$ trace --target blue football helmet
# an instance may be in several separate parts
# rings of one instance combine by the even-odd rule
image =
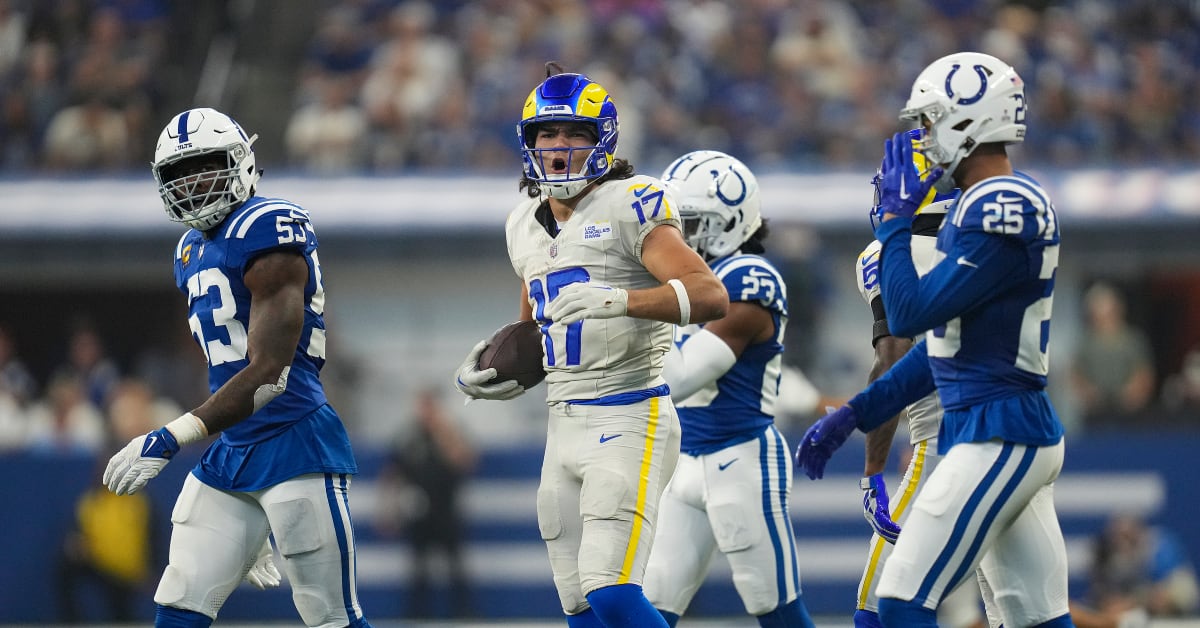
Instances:
[[[608,172],[614,162],[619,128],[616,107],[605,89],[582,74],[560,73],[549,77],[532,91],[525,102],[521,120],[517,125],[517,134],[523,152],[524,176],[538,182],[541,189],[551,197],[564,199],[576,196],[592,181]],[[538,149],[534,147],[539,126],[549,122],[583,122],[595,131],[595,145],[583,147]],[[547,173],[544,165],[555,159],[561,159],[564,152],[566,172],[561,174]]]
[[[907,131],[907,135],[912,145],[913,166],[924,180],[936,166],[921,150],[926,140],[923,129],[918,128]],[[878,169],[871,181],[874,188],[874,196],[873,205],[870,212],[870,217],[873,229],[877,228],[883,217],[883,211],[880,205],[880,185],[882,178],[882,171]],[[935,187],[931,187],[930,191],[922,201],[917,211],[918,214],[931,204],[954,200],[957,196],[958,190],[954,188],[947,192],[943,192]]]

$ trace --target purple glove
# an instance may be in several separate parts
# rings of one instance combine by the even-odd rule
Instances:
[[[889,509],[889,499],[883,475],[879,473],[860,479],[860,488],[864,490],[863,497],[864,516],[871,525],[876,533],[889,543],[895,544],[901,529],[892,519]]]
[[[883,214],[892,214],[903,217],[912,217],[921,206],[933,185],[941,176],[940,168],[936,168],[923,180],[914,163],[911,139],[908,132],[900,132],[885,142],[885,155],[877,185],[878,198],[876,212],[881,218]]]
[[[850,406],[844,405],[816,421],[805,433],[796,453],[796,464],[803,469],[810,479],[822,479],[827,461],[856,428],[856,415]]]

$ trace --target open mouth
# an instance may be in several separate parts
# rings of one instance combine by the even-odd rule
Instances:
[[[561,157],[554,157],[551,162],[551,170],[555,173],[565,173],[567,170],[567,160]]]

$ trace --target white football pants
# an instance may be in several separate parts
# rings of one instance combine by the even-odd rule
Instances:
[[[363,616],[356,594],[354,541],[348,505],[349,475],[306,474],[256,492],[230,492],[209,487],[189,473],[173,509],[169,560],[154,598],[157,604],[198,612],[215,619],[222,605],[253,565],[269,533],[274,535],[276,548],[282,557],[282,570],[291,585],[294,603],[304,623],[309,627],[340,628]]]
[[[545,453],[537,496],[538,523],[542,537],[546,542],[555,583],[564,613],[577,614],[589,608],[585,595],[601,587],[624,584],[641,584],[653,540],[660,496],[675,467],[678,456],[681,431],[676,411],[669,397],[662,396],[623,406],[592,406],[562,403],[551,404]]]
[[[769,426],[756,438],[713,453],[700,456],[683,455],[663,496],[655,540],[645,578],[645,594],[655,607],[682,616],[707,575],[710,562],[718,549],[727,557],[732,570],[733,582],[748,614],[763,615],[796,599],[802,590],[792,525],[788,509],[788,497],[792,482],[793,464],[787,442],[774,426]]]
[[[1068,613],[1066,549],[1053,504],[1053,485],[1063,466],[1064,442],[1041,448],[997,441],[956,444],[944,457],[918,495],[890,558],[886,562],[876,591],[878,596],[916,602],[929,609],[936,609],[945,594],[981,567],[1005,626],[1016,628],[1038,624]]]

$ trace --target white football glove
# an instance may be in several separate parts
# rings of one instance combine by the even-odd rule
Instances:
[[[546,316],[557,323],[568,325],[586,318],[603,319],[625,316],[628,308],[628,293],[624,289],[585,283],[573,283],[560,290],[558,294],[545,308]]]
[[[259,589],[263,590],[279,586],[281,582],[281,575],[274,563],[272,546],[268,537],[263,546],[255,563],[245,576],[245,580]]]
[[[471,399],[510,400],[524,393],[525,389],[515,380],[510,380],[494,383],[490,383],[497,374],[496,368],[490,368],[482,371],[478,369],[478,358],[489,343],[486,339],[476,344],[457,371],[455,383],[457,389]]]
[[[136,437],[110,459],[102,476],[102,482],[116,495],[134,494],[159,473],[180,448],[173,434],[164,427],[147,434]]]

